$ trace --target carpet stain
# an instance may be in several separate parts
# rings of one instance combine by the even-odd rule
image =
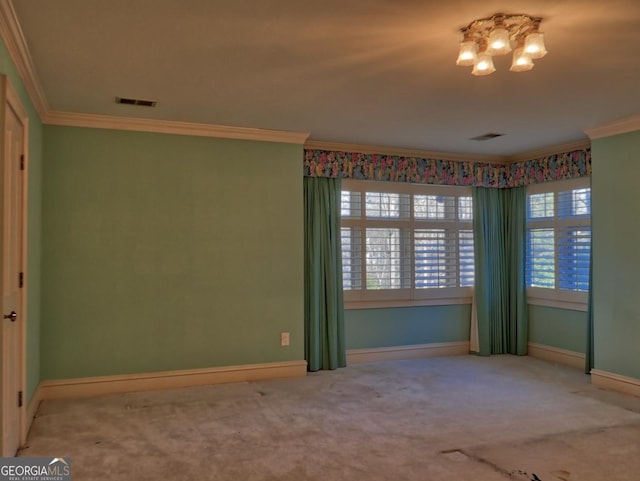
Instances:
[[[519,470],[515,470],[510,472],[509,471],[509,476],[515,479],[525,481],[544,481],[534,473],[530,473],[523,471]]]

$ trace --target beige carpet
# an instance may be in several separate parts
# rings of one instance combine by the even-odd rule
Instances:
[[[301,378],[109,396],[87,399],[43,402],[21,456],[71,456],[74,481],[93,480],[354,480],[502,481],[506,480],[577,481],[636,481],[640,479],[640,399],[599,390],[589,384],[589,378],[579,372],[526,357],[496,356],[488,358],[466,356],[362,364],[335,371],[315,373]]]

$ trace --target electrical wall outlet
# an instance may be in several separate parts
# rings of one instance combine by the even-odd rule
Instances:
[[[280,345],[283,346],[289,346],[290,344],[290,333],[288,332],[281,332],[280,335]]]

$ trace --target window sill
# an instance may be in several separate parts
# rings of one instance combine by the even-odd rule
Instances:
[[[430,299],[406,300],[379,300],[357,301],[345,301],[344,306],[345,310],[369,309],[384,308],[412,307],[435,306],[458,305],[468,304],[469,306],[472,302],[472,297],[450,297],[452,298]]]
[[[526,302],[530,305],[549,307],[570,310],[586,312],[588,309],[588,303],[580,301],[572,301],[553,299],[544,298],[528,297]]]

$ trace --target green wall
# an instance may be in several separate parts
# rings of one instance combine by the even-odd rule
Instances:
[[[470,305],[452,305],[446,306],[412,307],[346,310],[345,315],[345,332],[347,349],[357,349],[446,342],[461,342],[469,340],[470,324]]]
[[[640,203],[638,192],[638,180],[640,176],[640,131],[628,133],[592,141],[592,204],[593,252],[594,354],[595,369],[640,379],[640,304],[637,299],[640,288],[640,223],[638,219],[638,207]]]
[[[40,380],[40,324],[41,262],[41,238],[42,144],[43,127],[38,115],[19,77],[3,41],[0,38],[0,73],[6,75],[17,92],[24,106],[27,110],[29,120],[28,189],[28,213],[27,238],[28,247],[26,281],[28,285],[27,302],[27,313],[26,390],[26,399],[30,400]]]
[[[43,205],[42,379],[56,379],[283,361],[303,359],[303,310],[302,147],[298,145],[66,127],[45,126]],[[291,347],[279,347],[279,332],[291,332]]]
[[[577,352],[584,354],[586,350],[586,345],[587,313],[583,311],[579,311],[534,305],[529,305],[528,311],[529,315],[529,342],[550,346],[561,349]]]
[[[448,306],[413,307],[372,309],[359,309],[347,310],[345,314],[345,325],[347,349],[359,349],[445,342],[463,342],[469,340],[470,320],[470,305],[452,305]],[[529,305],[529,342],[541,344],[581,353],[586,351],[586,312],[533,305]]]

